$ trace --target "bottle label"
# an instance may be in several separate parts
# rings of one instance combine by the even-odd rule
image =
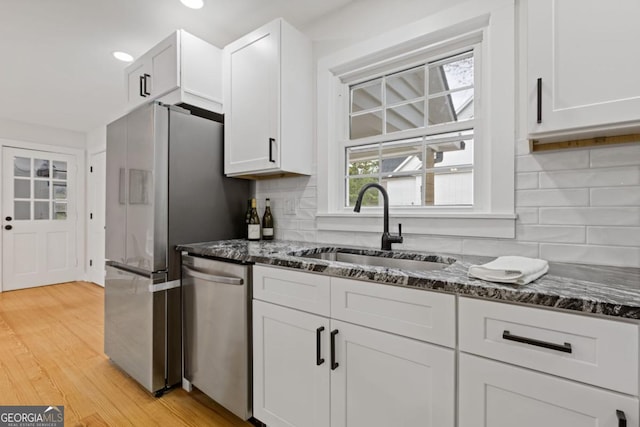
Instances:
[[[263,228],[263,236],[266,237],[272,237],[274,234],[274,229],[272,228]]]
[[[260,225],[258,224],[249,224],[248,227],[248,239],[253,240],[259,240],[260,238]]]

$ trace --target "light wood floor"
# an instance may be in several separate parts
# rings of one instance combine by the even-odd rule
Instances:
[[[205,395],[196,391],[189,394],[181,389],[172,390],[160,398],[154,398],[134,381],[111,364],[103,352],[103,288],[85,281],[0,293],[0,405],[65,405],[65,426],[144,426],[151,425],[174,426],[251,426],[217,405]]]

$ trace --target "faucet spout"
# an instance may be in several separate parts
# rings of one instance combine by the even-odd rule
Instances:
[[[392,236],[389,232],[389,205],[388,194],[385,188],[381,185],[377,183],[367,183],[360,189],[354,208],[354,212],[360,212],[363,197],[365,192],[370,188],[375,188],[379,190],[383,197],[383,232],[381,250],[392,250],[391,243],[402,243],[403,239],[402,235]]]

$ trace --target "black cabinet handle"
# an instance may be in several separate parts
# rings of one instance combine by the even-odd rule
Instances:
[[[151,95],[151,94],[147,89],[147,84],[148,80],[147,79],[151,77],[149,74],[145,73],[143,76],[144,78],[144,82],[143,86],[144,88],[143,93],[144,91],[145,96]]]
[[[275,142],[275,138],[269,138],[269,162],[273,162],[273,163],[277,162],[273,159],[273,145]]]
[[[570,343],[564,343],[563,345],[534,339],[530,338],[513,335],[507,330],[504,330],[502,337],[503,339],[527,344],[531,345],[550,349],[561,352],[568,353],[572,353],[572,347]]]
[[[537,81],[537,122],[538,124],[542,123],[542,99],[541,101],[542,95],[542,78],[538,78]]]
[[[139,76],[139,93],[141,97],[146,97],[145,92],[144,94],[143,87],[144,83],[143,83],[145,80],[143,76]]]
[[[330,350],[331,356],[331,370],[335,370],[339,365],[335,360],[336,359],[335,354],[335,336],[339,333],[338,329],[331,331],[330,335],[331,337],[331,352]]]
[[[318,366],[324,363],[325,359],[321,357],[321,333],[325,330],[324,326],[322,326],[316,329],[316,365]]]
[[[12,219],[12,217],[11,216],[7,216],[5,219],[7,220],[5,221],[11,221]]]
[[[627,421],[626,416],[624,412],[620,410],[616,410],[616,415],[618,419],[618,427],[627,427]]]
[[[12,226],[10,225],[6,225],[4,228],[7,230],[11,230],[12,228]]]

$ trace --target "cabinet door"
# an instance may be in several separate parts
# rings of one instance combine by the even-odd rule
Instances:
[[[460,384],[459,389],[459,427],[538,427],[542,426],[555,427],[588,427],[619,426],[617,411],[622,411],[626,416],[628,426],[638,426],[638,399],[548,375],[461,353],[459,365]]]
[[[454,351],[406,338],[338,321],[331,320],[335,343],[336,362],[338,366],[331,370],[331,427],[380,427],[399,426],[454,427],[454,402],[455,390]]]
[[[180,60],[178,31],[174,33],[152,48],[146,55],[150,64],[151,73],[148,79],[148,86],[151,93],[150,98],[154,99],[180,86],[179,75]]]
[[[147,92],[143,91],[145,90],[144,81],[145,75],[149,76],[151,72],[150,64],[147,60],[146,56],[142,56],[139,60],[135,62],[126,69],[127,81],[127,104],[129,108],[133,108],[150,99],[150,88],[147,84]]]
[[[640,120],[640,55],[636,54],[640,31],[637,20],[640,15],[640,2],[636,0],[617,0],[614,4],[598,0],[537,0],[528,2],[528,64],[529,132],[535,134],[613,124]],[[537,79],[541,79],[541,97],[538,101]],[[541,108],[541,117],[538,117],[538,102]]]
[[[329,322],[326,318],[254,300],[253,305],[253,403],[254,417],[271,427],[285,426],[292,427],[325,427],[329,425],[329,376]],[[318,335],[320,339],[319,348],[317,341]]]
[[[223,77],[225,120],[225,173],[229,174],[265,171],[279,168],[280,164],[279,118],[280,68],[280,21],[277,20],[225,47],[224,52],[224,72]]]

